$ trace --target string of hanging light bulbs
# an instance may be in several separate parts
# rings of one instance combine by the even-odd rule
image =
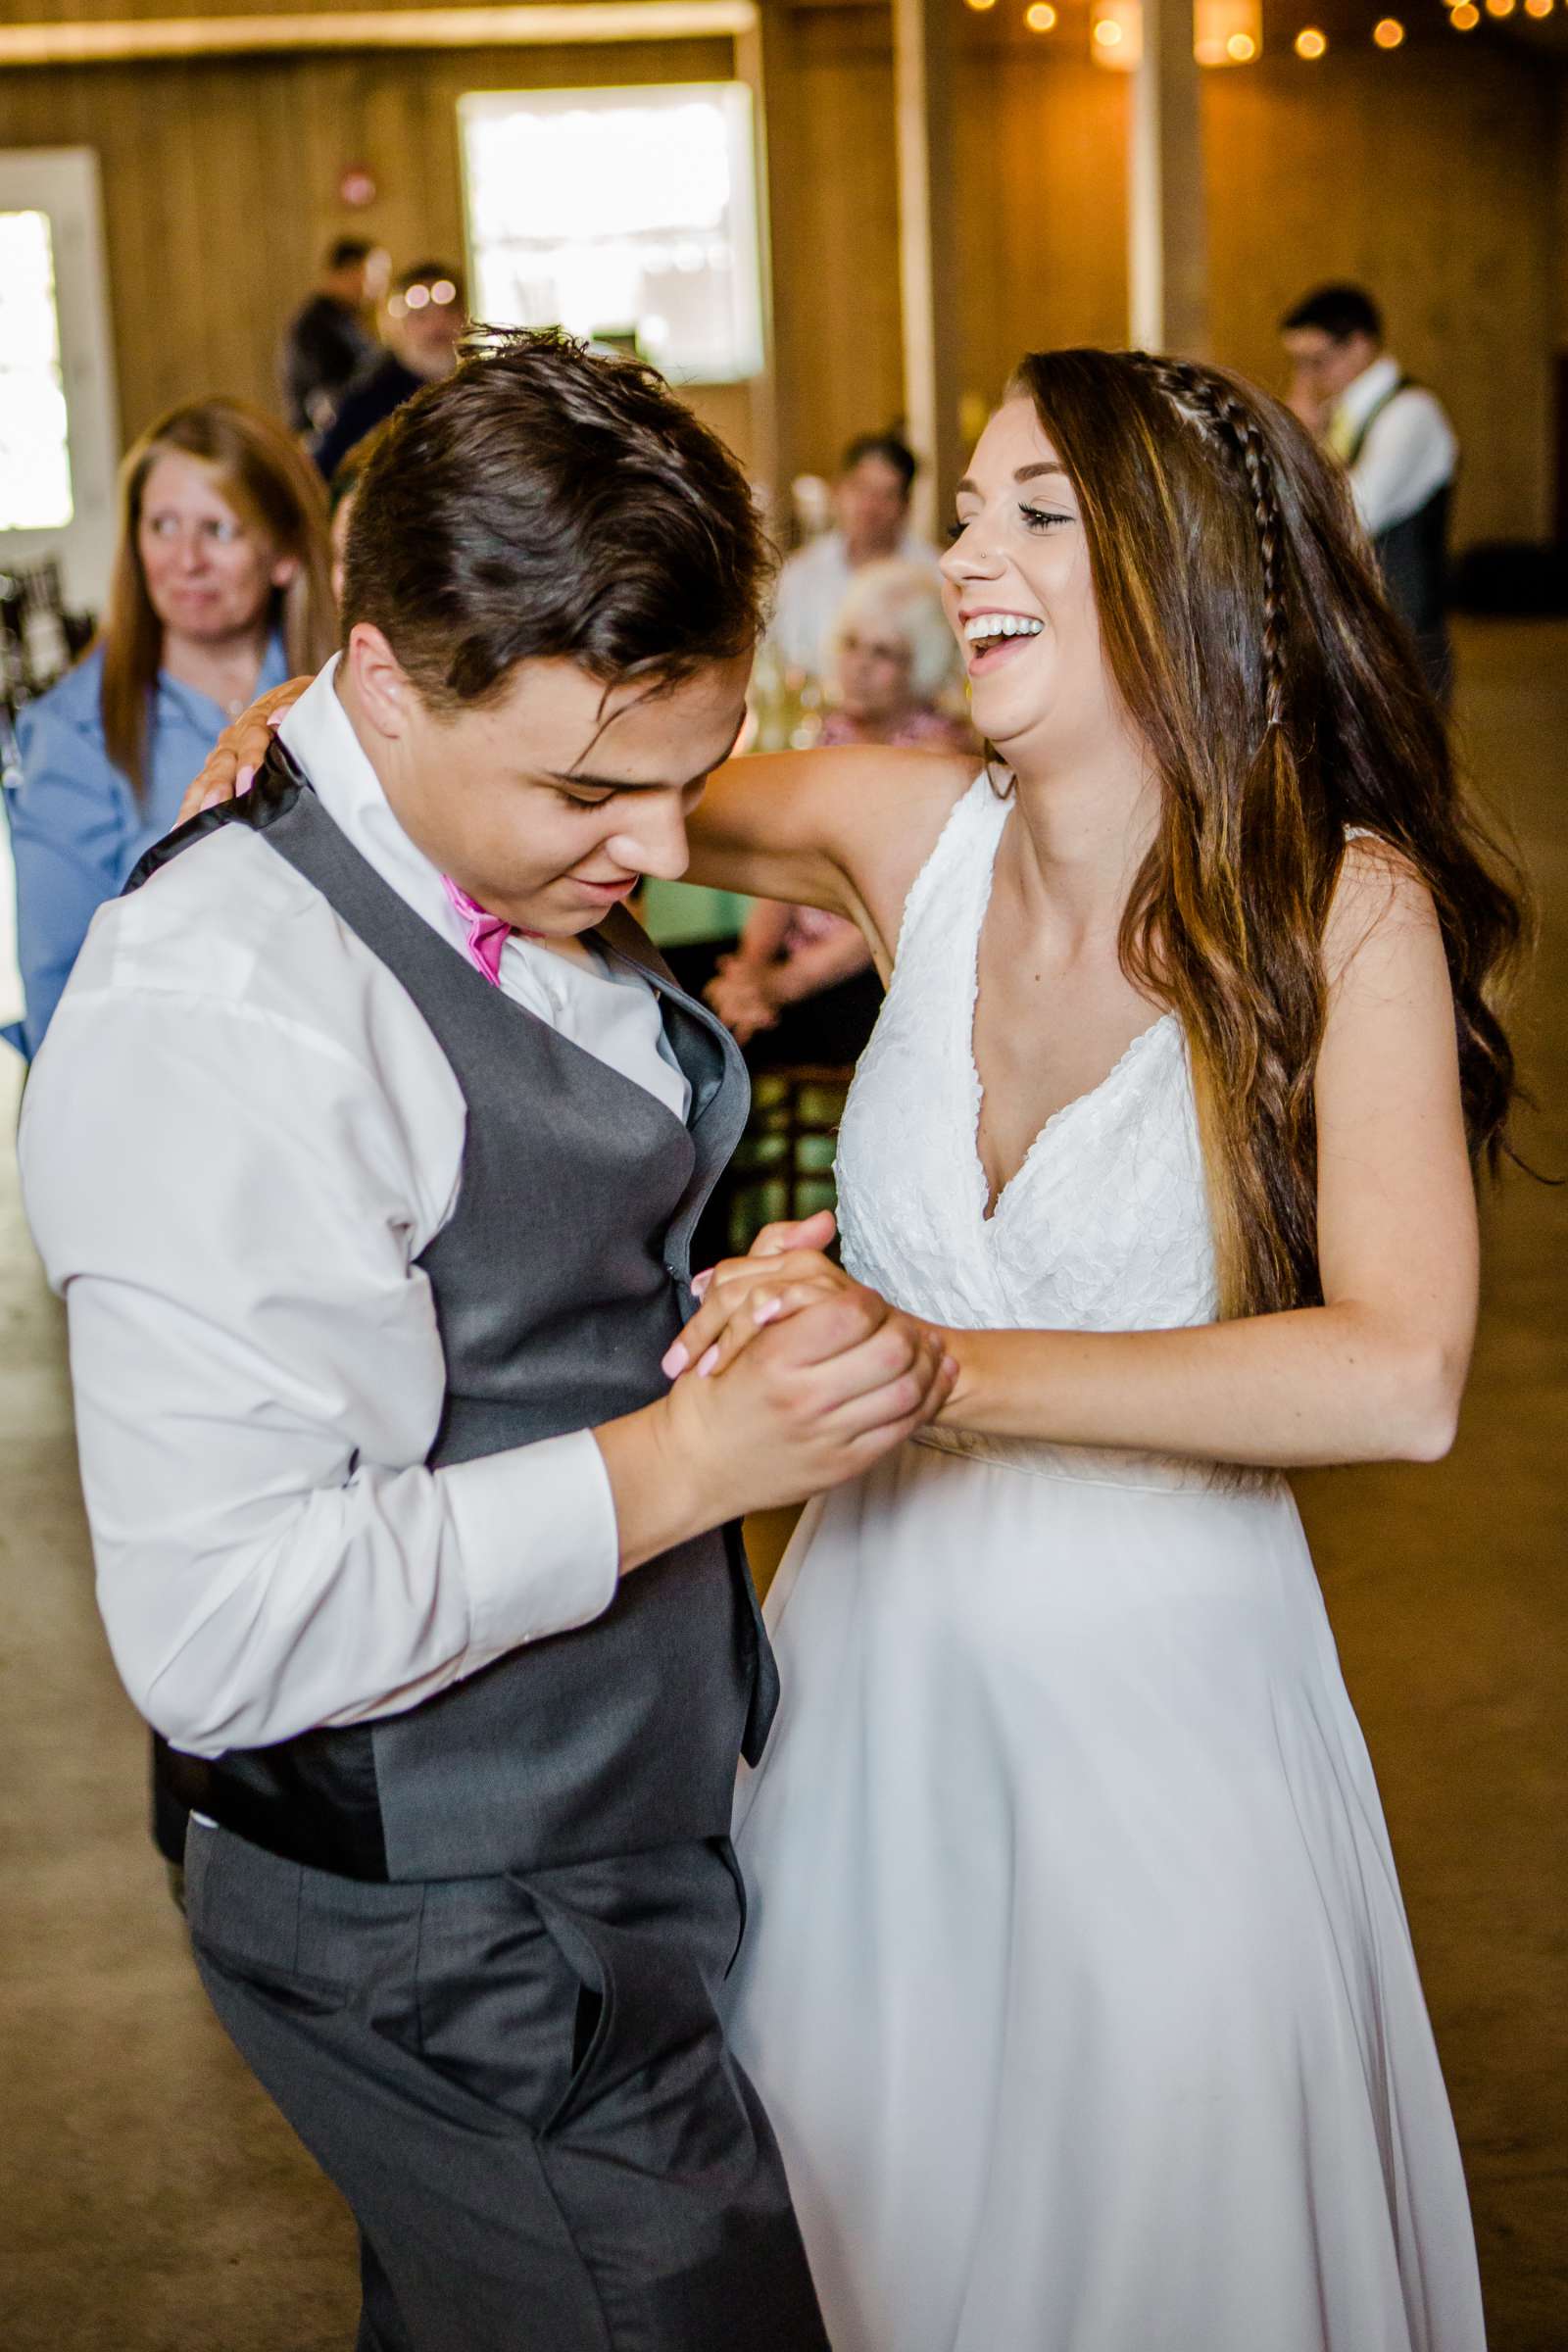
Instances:
[[[1194,0],[1194,51],[1199,63],[1208,67],[1245,66],[1263,56],[1262,0]],[[1141,61],[1143,46],[1142,0],[1091,0],[1090,50],[1095,63],[1114,71],[1133,72]],[[1559,0],[1442,0],[1451,28],[1463,34],[1479,27],[1485,15],[1502,21],[1519,12],[1539,21],[1552,16]],[[1032,33],[1046,35],[1057,28],[1060,14],[1054,0],[1031,0],[1023,12],[1023,23]],[[1313,63],[1329,54],[1329,34],[1312,24],[1298,30],[1292,45],[1297,58]],[[1406,27],[1398,18],[1385,15],[1370,29],[1371,43],[1387,53],[1405,43]],[[990,13],[998,0],[965,0],[975,13]]]

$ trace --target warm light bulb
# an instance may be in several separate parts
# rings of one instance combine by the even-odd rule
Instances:
[[[1392,50],[1402,44],[1405,37],[1404,27],[1396,19],[1385,18],[1374,26],[1373,37],[1375,42],[1381,49]],[[1513,0],[1509,0],[1509,5],[1513,5]]]
[[[995,4],[995,0],[966,0],[967,7],[977,12],[984,12],[992,8]]]
[[[1473,30],[1480,23],[1480,10],[1469,0],[1459,0],[1459,4],[1450,9],[1449,24],[1462,32]]]
[[[1100,68],[1129,74],[1138,68],[1143,52],[1143,31],[1140,0],[1091,0],[1091,59]]]
[[[1304,60],[1317,60],[1326,53],[1328,42],[1324,32],[1314,27],[1306,27],[1298,34],[1294,45],[1297,54]]]
[[[1511,16],[1515,12],[1516,0],[1484,0],[1487,13],[1494,18],[1501,19]]]
[[[1537,19],[1544,19],[1551,14],[1556,0],[1524,0],[1525,10],[1528,15]]]
[[[1194,0],[1194,54],[1200,66],[1220,68],[1252,63],[1264,53],[1264,30],[1261,0]]]
[[[1048,0],[1032,0],[1032,4],[1025,11],[1025,24],[1030,30],[1040,33],[1046,33],[1053,29],[1058,22],[1057,9]]]

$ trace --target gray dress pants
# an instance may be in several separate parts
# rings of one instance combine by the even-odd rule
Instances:
[[[774,2138],[751,2085],[724,2044],[712,1998],[735,1949],[743,1911],[732,1858],[721,1840],[516,1877],[366,1885],[282,1860],[223,1831],[192,1823],[186,1857],[188,1916],[200,1973],[219,2016],[248,2063],[353,2209],[361,2230],[364,2302],[358,2352],[828,2352]]]

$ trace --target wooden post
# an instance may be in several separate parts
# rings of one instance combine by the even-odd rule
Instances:
[[[751,382],[751,477],[764,487],[769,514],[775,530],[782,530],[788,508],[788,481],[782,474],[773,293],[771,220],[772,165],[768,144],[768,116],[763,26],[760,19],[734,38],[736,77],[748,84],[752,94],[756,172],[756,205],[762,340],[761,372]]]
[[[924,536],[935,537],[938,519],[949,514],[961,466],[956,232],[954,0],[893,0],[895,89],[906,427],[923,466],[915,486],[913,524]]]
[[[1129,331],[1133,346],[1194,358],[1206,358],[1209,346],[1206,212],[1200,99],[1200,69],[1193,51],[1192,0],[1143,0],[1143,48],[1132,94],[1129,163]]]

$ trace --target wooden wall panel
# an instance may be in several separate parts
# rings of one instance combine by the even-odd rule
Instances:
[[[1204,122],[1210,195],[1212,319],[1216,354],[1271,385],[1282,381],[1277,320],[1291,301],[1319,281],[1344,276],[1365,283],[1386,307],[1392,345],[1410,369],[1432,383],[1450,410],[1466,454],[1457,506],[1460,538],[1541,534],[1548,522],[1550,357],[1555,231],[1551,204],[1560,100],[1555,78],[1525,55],[1476,48],[1462,57],[1428,50],[1396,60],[1332,53],[1306,76],[1290,58],[1204,77]]]
[[[733,60],[727,39],[618,45],[267,59],[11,73],[0,76],[0,147],[92,145],[101,157],[122,425],[127,439],[174,402],[221,391],[275,405],[275,358],[281,326],[311,284],[320,252],[335,233],[365,233],[385,241],[399,263],[465,254],[456,104],[466,91],[727,78]],[[696,395],[696,404],[747,455],[751,402],[744,385]],[[380,191],[371,211],[347,212],[337,196],[343,169],[359,163],[369,170]]]
[[[1287,57],[1204,78],[1216,351],[1236,366],[1278,383],[1277,316],[1298,291],[1329,273],[1360,275],[1384,294],[1401,356],[1446,395],[1467,445],[1459,526],[1466,537],[1535,533],[1546,525],[1551,468],[1550,355],[1568,320],[1568,93],[1556,68],[1481,40],[1388,59],[1338,49],[1311,70]],[[0,146],[91,144],[103,162],[122,420],[128,434],[172,401],[219,388],[270,399],[277,333],[330,234],[364,226],[405,261],[463,247],[455,102],[466,89],[708,77],[732,70],[728,41],[616,47],[303,58],[8,74],[0,77]],[[781,473],[829,469],[850,434],[897,419],[903,400],[888,10],[871,0],[825,6],[763,0]],[[1006,27],[964,11],[955,203],[959,213],[965,391],[989,403],[1021,351],[1047,342],[1123,340],[1127,81],[1084,63],[1077,29],[1040,43]],[[697,394],[697,406],[750,458],[751,398],[743,386]],[[371,170],[381,193],[370,214],[347,214],[336,199],[340,172],[354,162]]]
[[[1568,73],[1557,77],[1555,92],[1555,205],[1553,238],[1554,281],[1552,292],[1553,329],[1559,351],[1568,353]]]
[[[1018,359],[1029,350],[1067,344],[1118,344],[1125,338],[1127,204],[1124,157],[1129,95],[1128,78],[1054,53],[1040,41],[1029,47],[972,49],[962,65],[958,156],[965,393],[988,406],[996,401]]]
[[[857,432],[886,428],[902,412],[902,356],[891,48],[886,8],[855,8],[778,11],[767,26],[765,50],[776,374],[782,477],[832,470],[845,442]]]
[[[829,469],[850,435],[897,419],[902,406],[892,56],[885,9],[842,8],[796,11],[775,33],[768,50],[769,139],[773,163],[773,250],[781,424],[788,471]],[[1021,353],[1046,342],[1120,340],[1125,307],[1125,185],[1121,158],[1128,94],[1124,79],[1032,46],[967,45],[960,59],[956,174],[951,201],[958,208],[964,391],[968,402],[992,403]]]

